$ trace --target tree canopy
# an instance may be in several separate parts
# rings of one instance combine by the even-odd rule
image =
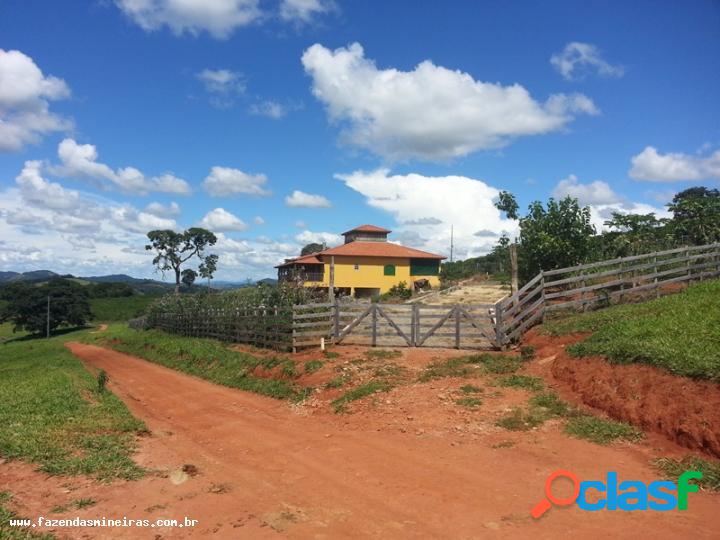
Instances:
[[[175,292],[179,294],[182,274],[184,264],[193,258],[197,258],[200,262],[199,270],[202,276],[211,279],[217,267],[218,255],[204,253],[207,248],[216,244],[218,238],[211,231],[201,228],[190,228],[181,233],[170,230],[151,230],[147,235],[151,243],[145,246],[146,250],[154,250],[156,254],[153,260],[153,265],[162,273],[172,271],[175,277]]]
[[[716,189],[708,189],[704,187],[692,187],[675,195],[668,207],[673,214],[671,225],[674,236],[680,240],[697,245],[720,242],[720,191]]]
[[[19,282],[10,285],[2,289],[2,296],[7,302],[0,314],[0,321],[9,321],[14,322],[14,331],[23,330],[33,333],[44,333],[47,325],[48,296],[50,300],[50,331],[54,330],[61,326],[84,326],[92,316],[90,308],[88,289],[73,281],[56,277],[43,285],[37,285]]]
[[[309,243],[302,248],[301,252],[301,256],[307,255],[320,252],[326,249],[325,244],[315,243]]]

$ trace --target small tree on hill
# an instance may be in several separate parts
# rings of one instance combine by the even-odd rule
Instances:
[[[48,326],[48,297],[49,299],[49,328],[51,332],[61,326],[84,326],[92,316],[89,301],[89,296],[87,288],[75,282],[60,278],[56,278],[40,286],[22,283],[17,283],[3,289],[3,297],[7,302],[0,315],[0,321],[8,320],[14,323],[14,331],[23,330],[33,333],[44,333]]]
[[[708,189],[704,187],[693,187],[676,194],[667,208],[674,214],[670,223],[675,237],[682,241],[698,245],[706,244],[720,241],[720,191],[716,189]]]
[[[216,244],[217,238],[212,232],[202,228],[191,228],[181,233],[170,230],[158,230],[150,231],[147,235],[151,243],[145,246],[146,250],[154,250],[156,254],[152,262],[162,274],[167,271],[175,272],[175,293],[179,295],[183,265],[194,257],[198,258],[205,271],[205,275],[209,278],[215,270],[218,258],[216,255],[205,255],[205,249]],[[212,260],[212,270],[207,266]]]

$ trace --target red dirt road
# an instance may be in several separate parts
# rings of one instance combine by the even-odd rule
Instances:
[[[286,403],[215,385],[122,353],[73,342],[67,346],[90,367],[108,371],[111,390],[124,400],[135,415],[145,421],[152,434],[142,439],[136,461],[148,468],[169,472],[191,463],[200,473],[181,482],[173,475],[151,475],[139,481],[103,485],[87,480],[58,479],[31,472],[28,464],[8,463],[0,466],[0,483],[9,482],[26,515],[46,515],[54,500],[70,489],[75,497],[93,497],[98,504],[73,514],[85,517],[194,518],[201,522],[194,529],[100,530],[70,531],[71,538],[188,538],[215,534],[219,538],[257,538],[287,536],[295,538],[595,538],[600,537],[717,538],[720,532],[720,495],[709,493],[691,494],[687,512],[584,512],[576,508],[553,508],[538,522],[529,517],[529,510],[542,496],[545,477],[556,468],[570,469],[582,479],[602,479],[607,471],[617,471],[621,479],[656,480],[658,474],[648,466],[648,450],[632,445],[604,447],[569,438],[554,428],[523,435],[523,441],[511,448],[493,448],[486,442],[451,443],[447,438],[430,434],[382,430],[354,415],[299,415]],[[30,473],[37,479],[31,483],[20,481]],[[13,477],[22,487],[12,487]],[[558,497],[566,486],[558,485]]]

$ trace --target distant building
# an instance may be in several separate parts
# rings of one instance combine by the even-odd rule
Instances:
[[[338,293],[360,297],[368,297],[387,292],[392,286],[404,281],[411,289],[417,280],[426,280],[433,289],[439,286],[440,262],[447,257],[387,242],[387,236],[392,231],[372,225],[363,225],[342,233],[346,240],[343,245],[327,249],[321,252],[286,260],[284,264],[278,266],[278,281],[295,281],[309,287],[329,288],[330,282],[331,265],[334,265],[334,287]]]

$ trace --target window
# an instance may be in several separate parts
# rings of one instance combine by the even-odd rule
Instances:
[[[359,265],[357,264],[354,265],[354,270],[359,270]]]
[[[395,265],[388,264],[390,265],[384,265],[384,275],[387,276],[395,276],[396,274],[396,269]]]
[[[427,259],[411,259],[410,274],[412,276],[435,276],[439,275],[439,260]]]

